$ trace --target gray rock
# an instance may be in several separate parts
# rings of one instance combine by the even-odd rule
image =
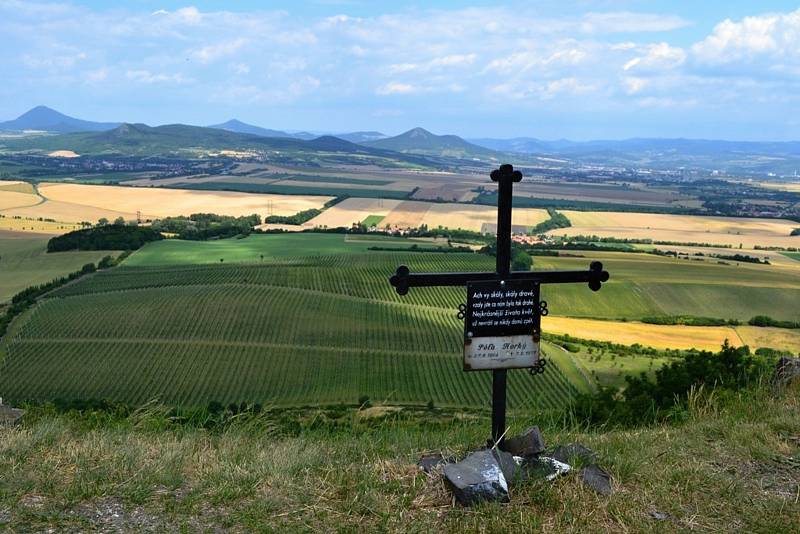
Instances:
[[[569,465],[553,458],[549,457],[540,457],[536,458],[530,458],[525,460],[522,465],[523,478],[532,480],[541,479],[551,481],[561,475],[569,473],[571,469]]]
[[[545,444],[542,434],[537,426],[529,427],[524,433],[517,436],[512,437],[505,440],[504,450],[516,456],[527,457],[538,455],[545,451]]]
[[[417,463],[417,466],[424,472],[428,474],[441,465],[455,462],[455,458],[451,457],[445,458],[441,453],[435,453],[433,454],[429,454],[423,455]]]
[[[786,386],[794,380],[800,377],[800,358],[798,358],[787,356],[782,356],[778,362],[773,377],[773,383],[778,386]]]
[[[603,495],[611,495],[613,492],[611,481],[611,476],[604,470],[596,464],[591,464],[581,469],[579,475],[584,484]]]
[[[561,462],[569,464],[573,466],[577,463],[590,464],[597,462],[597,456],[595,452],[579,443],[571,443],[556,448],[549,456]]]
[[[506,479],[507,483],[511,484],[521,479],[521,468],[519,463],[515,460],[513,455],[507,452],[498,450],[492,450],[493,453]]]
[[[457,500],[462,504],[468,506],[484,501],[493,501],[508,502],[509,497],[507,480],[497,459],[492,450],[483,450],[471,454],[461,462],[444,465],[444,477],[451,488]]]

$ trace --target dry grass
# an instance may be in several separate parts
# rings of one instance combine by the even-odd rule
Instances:
[[[433,204],[424,202],[412,201],[403,201],[398,205],[381,221],[381,225],[396,226],[402,228],[415,228],[420,226],[425,222],[428,211],[432,208]]]
[[[531,481],[512,484],[511,502],[465,508],[455,504],[439,473],[424,475],[414,464],[421,454],[432,451],[461,455],[483,444],[489,427],[488,416],[461,418],[456,414],[405,414],[402,418],[366,421],[346,415],[338,427],[304,427],[292,436],[278,435],[260,425],[241,421],[220,432],[162,426],[160,421],[137,416],[122,421],[46,415],[16,428],[0,428],[0,527],[13,531],[196,531],[505,532],[667,532],[697,530],[719,532],[795,532],[800,530],[800,475],[792,462],[800,449],[798,392],[777,399],[760,392],[733,393],[723,404],[713,394],[692,399],[681,426],[666,425],[628,430],[585,430],[550,422],[541,414],[509,413],[512,434],[532,424],[540,425],[549,446],[577,441],[594,449],[613,478],[614,494],[608,497],[593,493],[573,474],[551,482]],[[318,420],[319,414],[306,413],[300,420]]]
[[[741,243],[744,248],[752,248],[756,245],[789,247],[800,246],[800,236],[789,237],[791,232],[798,224],[787,220],[716,217],[618,212],[596,212],[562,211],[572,222],[572,227],[551,231],[556,235],[596,235],[602,237],[611,237],[731,245],[737,248]]]

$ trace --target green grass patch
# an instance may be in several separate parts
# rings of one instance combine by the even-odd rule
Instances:
[[[106,251],[95,251],[47,253],[48,237],[10,237],[0,231],[0,303],[6,302],[16,293],[30,286],[45,283],[79,269],[87,263],[95,263],[105,256],[113,253]]]
[[[418,247],[435,246],[424,241],[378,235],[357,236],[345,234],[323,233],[279,233],[259,235],[254,234],[242,239],[228,239],[199,242],[172,239],[150,244],[133,254],[126,262],[126,266],[181,265],[219,263],[262,262],[277,258],[290,258],[360,253],[367,252],[370,247],[379,245],[411,247],[416,244]]]
[[[386,216],[374,215],[370,215],[360,223],[368,228],[373,226],[377,227],[380,223]]]
[[[782,252],[783,255],[790,258],[795,260],[800,261],[800,252]]]

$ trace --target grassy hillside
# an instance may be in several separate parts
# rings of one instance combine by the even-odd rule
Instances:
[[[78,270],[86,263],[95,263],[105,256],[112,253],[102,251],[80,252],[67,252],[47,254],[46,250],[49,236],[22,237],[15,233],[4,232],[0,231],[0,304],[9,300],[13,295],[29,286],[44,283],[58,277]]]
[[[512,434],[531,424],[541,425],[548,446],[578,441],[594,449],[612,476],[616,492],[608,498],[596,495],[573,475],[550,482],[527,482],[514,487],[510,504],[486,504],[469,509],[454,505],[440,478],[426,476],[413,465],[425,451],[460,455],[483,444],[490,427],[488,417],[433,411],[372,418],[350,411],[319,410],[238,418],[219,430],[176,425],[155,408],[122,418],[107,414],[55,415],[35,410],[21,426],[0,428],[0,531],[210,531],[219,530],[246,531],[547,532],[800,532],[798,433],[800,426],[800,395],[795,391],[780,399],[761,392],[740,392],[726,397],[695,398],[681,424],[622,430],[587,431],[537,413],[518,414],[509,420]]]

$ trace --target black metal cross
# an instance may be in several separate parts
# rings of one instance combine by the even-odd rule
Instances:
[[[469,282],[515,280],[530,282],[532,286],[536,284],[570,283],[587,282],[590,289],[597,292],[603,283],[609,279],[609,274],[598,261],[592,262],[588,270],[580,271],[510,271],[511,258],[512,196],[513,183],[522,181],[522,172],[514,170],[512,165],[504,164],[490,174],[492,180],[498,183],[498,206],[496,256],[496,272],[426,273],[411,273],[408,267],[404,265],[399,266],[389,281],[400,295],[406,295],[411,287],[454,286],[466,286]],[[507,369],[493,369],[492,419],[492,441],[502,448],[505,434]]]

